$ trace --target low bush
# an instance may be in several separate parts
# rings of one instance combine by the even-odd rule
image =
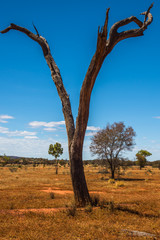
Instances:
[[[124,185],[125,185],[123,181],[117,181],[115,184],[117,188],[120,187],[124,187]]]
[[[110,184],[114,184],[115,182],[115,180],[111,178],[111,179],[108,180],[109,185]]]
[[[55,194],[52,192],[50,192],[50,198],[53,199],[55,198]]]
[[[114,201],[111,201],[107,203],[107,207],[109,211],[113,212],[115,210],[115,206]]]
[[[88,213],[92,212],[93,209],[91,204],[87,205],[85,208],[85,212]]]
[[[67,216],[71,216],[74,217],[76,214],[77,209],[75,204],[74,203],[70,206],[67,206]]]
[[[94,206],[98,206],[100,201],[100,199],[99,195],[92,195],[91,198],[91,205]]]
[[[14,173],[12,172],[17,172],[17,168],[15,167],[9,167],[10,172],[11,172]]]

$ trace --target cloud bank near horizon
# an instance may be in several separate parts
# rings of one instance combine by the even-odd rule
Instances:
[[[0,127],[0,154],[3,154],[28,157],[40,157],[51,158],[48,154],[48,148],[51,143],[54,144],[57,142],[61,142],[62,146],[64,149],[64,153],[62,157],[68,159],[68,150],[67,135],[61,135],[61,130],[64,129],[65,121],[53,121],[49,122],[41,121],[31,121],[27,125],[36,131],[18,130],[10,130],[8,127],[2,126],[10,121],[9,120],[15,119],[15,117],[7,115],[0,115],[0,123],[2,124]],[[99,127],[91,126],[87,126],[86,132],[86,136],[91,136],[97,132],[101,128]],[[85,140],[84,149],[84,159],[90,159],[89,143],[89,139]],[[53,138],[44,133],[55,132],[59,130],[59,136],[54,133],[54,137]],[[41,131],[37,130],[41,128]]]
[[[36,131],[26,131],[29,129],[20,130],[14,129],[12,130],[8,127],[9,121],[15,119],[15,117],[8,115],[0,115],[0,155],[4,154],[10,155],[32,157],[40,157],[51,158],[48,154],[48,148],[51,143],[54,144],[57,142],[61,143],[64,150],[63,158],[68,160],[68,149],[67,136],[64,132],[65,121],[59,121],[55,122],[55,121],[50,122],[38,121],[33,121],[28,123],[28,126]],[[136,152],[141,149],[147,149],[152,153],[152,157],[155,160],[159,159],[160,151],[160,145],[159,141],[152,140],[147,138],[148,137],[143,137],[135,147],[131,153],[124,154],[130,158],[130,159],[134,159]],[[87,126],[83,151],[83,159],[94,159],[91,155],[89,147],[91,142],[90,137],[94,135],[98,131],[102,128],[94,126]],[[158,116],[153,118],[160,119],[160,117]],[[6,127],[4,126],[8,123]]]

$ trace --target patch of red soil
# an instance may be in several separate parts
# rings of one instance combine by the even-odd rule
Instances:
[[[32,212],[33,213],[44,213],[46,214],[56,212],[62,211],[67,209],[65,208],[42,208],[40,209],[22,209],[8,210],[9,209],[4,210],[0,210],[0,214],[9,214],[18,215],[22,215],[26,213]]]
[[[56,187],[55,186],[53,190],[52,188],[42,189],[41,191],[49,193],[51,193],[51,192],[63,195],[68,194],[73,194],[73,191],[71,190],[63,190]],[[89,191],[90,193],[99,194],[103,194],[106,192],[98,191]]]
[[[64,195],[65,194],[73,194],[73,191],[69,190],[62,190],[58,188],[55,187],[54,189],[50,188],[42,190],[41,191],[49,193],[51,192]]]
[[[60,207],[58,208],[48,208],[32,209],[16,209],[12,210],[8,209],[0,210],[0,214],[6,214],[4,215],[9,214],[14,215],[21,216],[23,217],[25,213],[36,213],[40,214],[42,213],[46,214],[55,213],[62,211],[66,211],[68,209],[64,207]],[[119,205],[124,206],[129,206],[134,204],[128,203],[122,203]],[[82,211],[84,211],[85,208],[77,208],[77,210]],[[98,208],[100,207],[93,207],[93,211],[94,210]]]
[[[121,188],[117,189],[118,188],[111,188],[113,189],[108,189],[108,192],[121,192],[125,189]]]

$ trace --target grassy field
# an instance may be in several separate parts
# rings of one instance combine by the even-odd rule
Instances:
[[[75,209],[71,183],[68,166],[59,168],[59,174],[55,176],[55,167],[42,166],[34,167],[32,166],[19,168],[14,166],[10,167],[0,167],[0,240],[7,240],[11,239],[24,240],[69,240],[73,239],[80,240],[131,239],[160,239],[160,170],[148,167],[142,170],[135,167],[128,169],[120,175],[120,179],[113,182],[109,180],[109,174],[104,172],[102,167],[85,166],[85,170],[88,186],[92,197],[98,199],[98,207],[94,207],[88,206],[84,209]],[[155,237],[147,236],[140,237],[132,236],[130,231],[137,231],[150,233],[155,235]]]

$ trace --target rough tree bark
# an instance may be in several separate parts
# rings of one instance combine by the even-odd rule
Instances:
[[[143,22],[133,16],[117,22],[111,27],[108,39],[107,40],[108,32],[108,20],[109,8],[107,9],[106,14],[104,25],[101,29],[99,27],[98,30],[97,45],[95,53],[92,59],[87,72],[81,89],[80,96],[78,115],[76,121],[76,127],[74,123],[69,96],[65,89],[59,69],[56,64],[51,54],[49,45],[44,37],[40,36],[35,26],[34,27],[37,34],[33,33],[27,29],[12,23],[11,22],[10,26],[1,31],[2,35],[12,30],[16,30],[21,32],[25,34],[40,45],[43,51],[44,56],[49,67],[51,72],[51,76],[54,82],[58,92],[60,98],[62,103],[62,108],[66,125],[66,129],[68,138],[68,147],[70,163],[71,175],[75,201],[78,206],[84,206],[90,202],[90,198],[85,178],[83,167],[82,156],[83,144],[89,115],[89,111],[90,99],[93,87],[97,76],[105,58],[112,50],[116,44],[122,40],[129,38],[134,37],[142,36],[148,25],[152,22],[153,18],[149,10],[153,7],[153,3],[146,12],[142,13],[145,17]],[[138,26],[138,28],[120,32],[117,32],[119,28],[128,24],[134,21]]]

